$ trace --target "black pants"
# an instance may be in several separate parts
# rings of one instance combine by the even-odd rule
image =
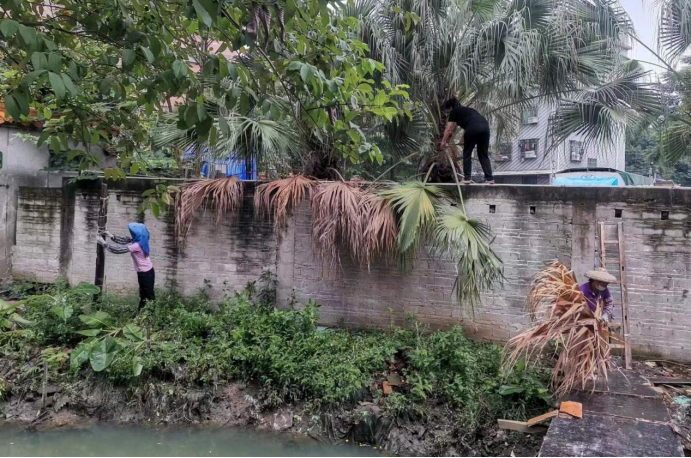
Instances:
[[[140,299],[139,306],[140,311],[144,306],[146,301],[155,301],[154,283],[155,285],[155,273],[153,268],[146,272],[137,272],[139,287]]]
[[[473,131],[466,130],[464,133],[463,158],[463,171],[465,180],[470,180],[472,172],[472,154],[473,150],[477,145],[477,155],[485,176],[485,181],[491,181],[493,178],[489,156],[489,152],[490,134],[489,130]]]

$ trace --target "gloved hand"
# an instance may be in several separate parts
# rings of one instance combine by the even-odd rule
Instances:
[[[604,323],[609,323],[610,319],[610,318],[609,314],[605,313],[603,313],[600,318],[600,320]]]
[[[103,236],[99,236],[98,238],[97,236],[97,244],[103,247],[105,247],[107,246],[107,242],[101,237]]]
[[[100,233],[101,236],[107,239],[112,239],[113,235],[113,234],[106,230]]]

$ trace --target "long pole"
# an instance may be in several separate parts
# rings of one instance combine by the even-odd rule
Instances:
[[[100,207],[98,219],[98,230],[99,234],[106,229],[107,224],[108,202],[108,192],[106,183],[102,183],[100,197]],[[105,248],[99,244],[97,248],[95,279],[94,284],[102,289],[104,282],[105,258]]]

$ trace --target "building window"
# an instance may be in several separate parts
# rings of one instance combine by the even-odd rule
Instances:
[[[534,124],[538,123],[538,110],[537,106],[531,106],[524,110],[522,118],[522,124]]]
[[[533,139],[524,139],[519,141],[519,147],[521,154],[522,159],[533,159],[537,158],[537,154],[538,146],[539,139],[535,138]]]
[[[597,158],[588,158],[588,160],[587,164],[588,168],[593,168],[597,167]]]
[[[494,161],[498,162],[506,162],[511,160],[512,147],[512,143],[501,143],[498,148],[498,151]]]
[[[572,140],[569,142],[570,150],[570,160],[573,162],[581,162],[583,154],[583,142],[579,141]]]

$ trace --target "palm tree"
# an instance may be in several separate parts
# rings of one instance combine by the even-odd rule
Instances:
[[[658,102],[653,89],[644,79],[645,73],[636,63],[624,58],[622,52],[635,34],[629,18],[616,0],[383,0],[360,0],[346,13],[361,19],[361,39],[368,43],[372,56],[387,65],[387,76],[392,82],[409,84],[411,97],[418,102],[438,139],[445,120],[439,104],[453,94],[464,104],[473,106],[486,115],[496,128],[497,138],[515,133],[520,113],[529,105],[537,102],[549,104],[557,110],[553,132],[553,145],[560,143],[575,131],[584,134],[588,141],[609,142],[622,133],[627,123],[655,110]],[[405,135],[408,125],[401,123],[389,129],[386,133],[395,138],[410,138],[409,143],[416,142],[421,156],[434,156],[431,144],[423,136]],[[443,154],[429,159],[421,174],[433,163],[438,164],[431,181],[451,176]]]

